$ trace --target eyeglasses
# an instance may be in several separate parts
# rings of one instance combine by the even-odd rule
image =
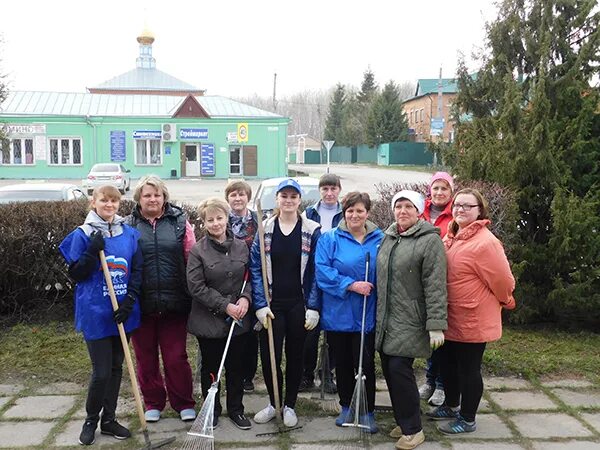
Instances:
[[[456,210],[462,209],[466,212],[470,211],[473,207],[479,207],[479,205],[477,204],[472,205],[468,204],[454,204],[452,208]]]

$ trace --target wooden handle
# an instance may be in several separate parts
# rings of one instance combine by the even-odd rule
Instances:
[[[127,340],[126,334],[122,323],[118,323],[117,326],[122,345],[135,399],[138,414],[142,431],[147,430],[147,423],[145,419],[144,409],[143,407],[134,367],[129,346]],[[101,263],[113,310],[116,311],[119,307],[116,297],[111,277],[107,263],[104,251],[100,250],[99,254]]]

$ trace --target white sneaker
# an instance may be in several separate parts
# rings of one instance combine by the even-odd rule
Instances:
[[[430,384],[426,383],[425,383],[419,387],[419,395],[421,399],[425,399],[426,400],[430,398],[433,394],[435,390],[435,386],[431,386]]]
[[[254,421],[258,424],[263,424],[268,422],[272,420],[276,416],[276,412],[275,408],[271,405],[269,403],[269,405],[260,411],[256,413],[254,417]]]
[[[293,427],[297,425],[298,421],[297,415],[293,409],[287,406],[285,406],[283,412],[283,421],[285,426],[288,427]]]
[[[429,397],[428,403],[431,405],[436,406],[440,406],[444,403],[445,399],[445,393],[443,389],[437,389],[437,387],[430,398]]]

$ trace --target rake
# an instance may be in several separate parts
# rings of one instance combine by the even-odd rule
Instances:
[[[370,434],[368,431],[370,429],[367,412],[366,388],[365,381],[366,377],[363,373],[363,359],[367,301],[367,295],[363,295],[363,304],[361,328],[361,339],[359,353],[359,361],[354,391],[349,409],[348,421],[343,423],[342,426],[355,428],[358,432],[358,437],[360,442],[365,442]],[[367,251],[366,259],[365,281],[368,281],[370,259],[370,255]]]
[[[242,326],[241,322],[232,320],[219,368],[216,377],[213,381],[202,406],[195,420],[187,434],[188,436],[180,450],[210,450],[214,449],[214,429],[213,424],[215,403],[222,372],[234,330],[236,324]],[[243,292],[247,283],[248,273],[246,271],[241,290]]]
[[[172,437],[153,443],[150,440],[139,388],[128,343],[123,324],[118,322],[117,326],[125,357],[136,405],[137,410],[145,443],[143,450],[148,450],[158,448],[173,442],[176,438]],[[104,250],[100,250],[99,253],[101,264],[113,309],[115,312],[119,307],[114,289]]]

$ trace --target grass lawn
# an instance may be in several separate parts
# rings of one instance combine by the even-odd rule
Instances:
[[[522,376],[531,380],[559,378],[584,378],[598,384],[600,379],[600,334],[586,332],[570,333],[547,329],[505,328],[503,338],[498,342],[489,344],[484,356],[484,368],[489,374]],[[20,324],[2,329],[0,336],[0,384],[9,382],[36,383],[59,381],[87,382],[90,371],[90,363],[83,337],[74,332],[71,322],[51,322],[43,324]],[[190,336],[188,342],[188,353],[194,369],[196,365],[197,349],[196,340]],[[422,361],[417,364],[422,367]]]

